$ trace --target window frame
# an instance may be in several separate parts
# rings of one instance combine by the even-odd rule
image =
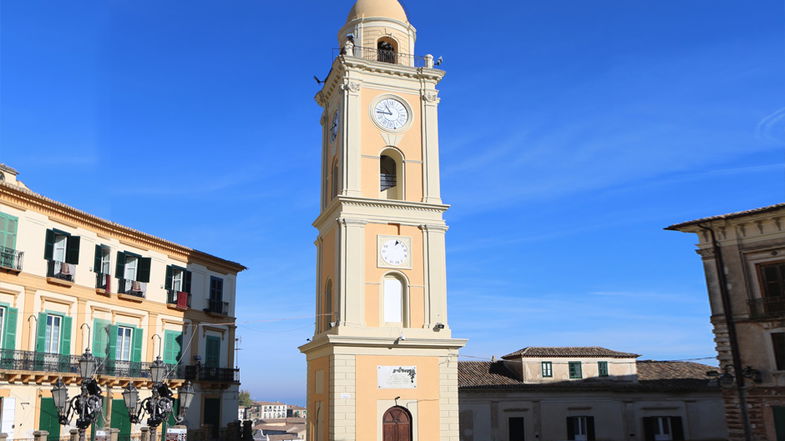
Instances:
[[[553,378],[553,362],[549,361],[542,361],[541,364],[541,374],[542,378]]]
[[[116,341],[115,354],[115,359],[118,361],[124,361],[129,362],[132,360],[133,350],[134,328],[126,325],[117,325],[117,334],[115,337]],[[127,359],[125,356],[124,351],[127,350]]]
[[[568,374],[570,379],[574,380],[579,379],[583,379],[582,366],[582,361],[568,361]],[[576,373],[574,373],[574,367],[578,367],[577,368]]]
[[[5,339],[5,323],[7,315],[7,307],[3,305],[0,305],[0,348],[3,348],[3,346]]]
[[[758,282],[761,298],[774,298],[778,297],[785,298],[785,260],[773,260],[775,261],[762,262],[755,264],[758,276]],[[778,283],[780,287],[780,294],[770,294],[767,289],[769,283],[767,279],[765,271],[767,267],[778,267],[780,273]]]
[[[47,318],[44,343],[44,353],[59,354],[61,349],[62,328],[63,322],[63,317],[55,314],[46,314]],[[55,321],[57,321],[57,333],[56,338],[54,338]],[[56,346],[56,350],[50,350],[55,344]]]
[[[601,377],[608,377],[610,376],[609,371],[609,362],[607,361],[599,361],[597,362],[598,368],[598,376]]]
[[[780,372],[785,371],[785,330],[780,329],[770,332],[771,350],[773,365],[774,370]],[[779,342],[776,340],[779,339]]]

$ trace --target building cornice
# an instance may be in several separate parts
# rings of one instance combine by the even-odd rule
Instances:
[[[311,352],[325,346],[362,347],[366,347],[377,348],[386,346],[399,348],[418,349],[459,349],[467,345],[468,339],[457,339],[453,338],[443,339],[409,338],[405,340],[391,337],[360,337],[325,334],[298,348],[303,353]]]
[[[176,256],[191,263],[203,264],[208,267],[219,269],[227,273],[236,273],[248,269],[241,264],[220,258],[122,225],[99,217],[36,193],[28,189],[13,185],[8,183],[0,182],[0,202],[7,203],[12,206],[41,213],[59,221],[75,223],[105,235],[127,240],[151,249],[156,249],[166,254]]]

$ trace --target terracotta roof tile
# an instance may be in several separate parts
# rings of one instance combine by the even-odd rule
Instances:
[[[639,382],[622,382],[593,378],[577,381],[568,381],[539,384],[527,384],[517,379],[514,373],[507,368],[504,361],[486,362],[460,361],[458,365],[458,374],[459,388],[462,392],[494,390],[508,390],[536,392],[543,391],[612,391],[627,392],[631,391],[650,392],[681,392],[718,390],[718,385],[710,383],[711,378],[706,375],[707,371],[717,369],[711,366],[695,363],[663,361],[638,361]]]
[[[504,359],[508,359],[524,357],[592,357],[629,358],[637,358],[641,356],[636,354],[620,352],[600,347],[526,347],[502,357]]]
[[[724,220],[738,218],[746,216],[764,213],[781,209],[785,209],[785,203],[780,203],[778,204],[737,212],[698,219],[673,225],[665,228],[667,230],[679,230],[682,228],[701,223],[719,220]]]

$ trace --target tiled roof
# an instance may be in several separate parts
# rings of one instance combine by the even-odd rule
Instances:
[[[458,365],[459,390],[464,391],[511,390],[526,392],[555,391],[569,392],[573,391],[664,392],[718,391],[718,386],[710,384],[710,377],[706,376],[706,372],[717,368],[696,363],[661,361],[637,361],[639,375],[638,382],[609,381],[597,378],[591,378],[583,380],[535,384],[526,384],[517,379],[516,375],[506,367],[504,361],[486,362],[461,361]]]
[[[637,358],[641,356],[637,354],[619,352],[600,347],[527,347],[501,357],[504,359],[510,359],[524,357],[592,357],[629,358]]]
[[[737,218],[774,211],[781,209],[785,209],[785,202],[764,207],[748,210],[726,214],[709,217],[704,218],[672,225],[664,229],[667,230],[679,230],[684,227],[691,226],[697,224],[718,220],[725,220]]]

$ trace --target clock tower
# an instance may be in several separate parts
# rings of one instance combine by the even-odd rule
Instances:
[[[440,195],[437,85],[444,76],[430,55],[414,57],[416,33],[398,0],[358,0],[338,34],[339,53],[316,100],[324,110],[321,120],[323,136],[322,148],[321,213],[313,224],[318,229],[315,332],[311,342],[300,348],[308,362],[308,441],[458,441],[457,352],[467,341],[452,338],[447,315],[444,213],[449,206],[443,204]]]

